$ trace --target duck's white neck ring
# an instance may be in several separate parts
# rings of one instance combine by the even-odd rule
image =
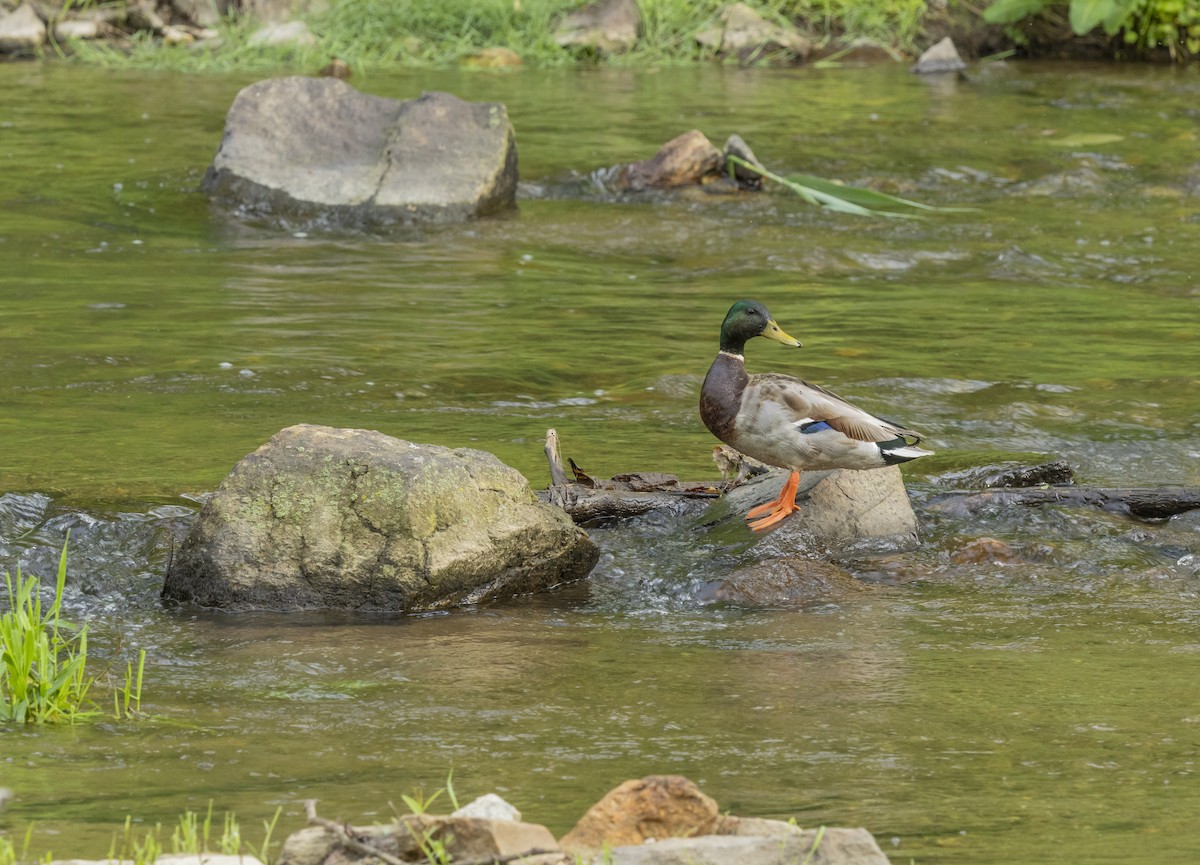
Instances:
[[[729,351],[723,349],[718,352],[719,355],[724,355],[735,359],[740,362],[744,362],[744,355],[735,352]]]

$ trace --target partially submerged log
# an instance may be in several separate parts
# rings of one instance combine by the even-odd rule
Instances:
[[[969,515],[986,509],[1018,505],[1026,506],[1055,505],[1096,507],[1145,519],[1164,519],[1180,513],[1200,508],[1200,487],[1120,488],[1097,488],[1068,485],[1056,485],[1017,489],[1010,488],[979,491],[956,491],[940,495],[925,504],[929,509],[952,514]]]
[[[1030,506],[1055,505],[1096,507],[1145,519],[1162,519],[1200,507],[1200,488],[1180,486],[1145,488],[1099,488],[1073,485],[1070,467],[1061,459],[1032,466],[1011,463],[981,467],[943,477],[943,481],[965,481],[983,489],[954,490],[937,494],[925,502],[926,509],[965,516],[987,509],[1015,505]],[[744,487],[774,487],[774,483],[746,482],[752,474],[761,474],[770,468],[747,459],[728,447],[714,448],[714,460],[726,480],[681,482],[672,475],[650,472],[620,474],[606,480],[587,476],[588,484],[565,483],[556,431],[548,430],[546,449],[554,483],[539,498],[565,510],[580,525],[635,517],[658,511],[680,516],[707,506],[710,500]],[[864,473],[806,472],[798,498],[806,497],[826,476],[876,474],[883,469]],[[743,490],[735,494],[733,507],[748,509],[767,496]]]

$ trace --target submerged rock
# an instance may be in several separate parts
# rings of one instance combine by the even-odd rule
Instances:
[[[596,545],[561,510],[537,502],[523,476],[487,452],[410,443],[374,431],[299,425],[287,428],[240,462],[203,507],[178,551],[161,593],[165,599],[233,610],[320,608],[408,611],[430,610],[537,591],[585,577],[598,560]]]
[[[870,592],[872,588],[838,565],[818,559],[799,556],[767,560],[737,569],[700,587],[696,594],[698,599],[742,604],[806,606],[816,604],[839,603]]]
[[[517,154],[514,135],[504,104],[470,103],[446,93],[429,92],[416,99],[399,101],[363,94],[339,79],[294,76],[258,82],[241,90],[228,112],[223,140],[200,186],[216,203],[240,215],[340,227],[375,229],[415,222],[457,222],[514,208],[517,179]]]

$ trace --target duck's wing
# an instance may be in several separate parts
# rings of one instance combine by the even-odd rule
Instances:
[[[813,430],[809,425],[823,424],[855,440],[866,442],[889,442],[902,437],[908,444],[916,444],[923,438],[919,433],[870,414],[824,388],[784,374],[765,373],[751,376],[743,398],[771,404],[788,417],[790,422],[805,431]]]

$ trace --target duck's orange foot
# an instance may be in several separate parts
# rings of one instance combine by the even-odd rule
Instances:
[[[747,512],[748,527],[753,531],[761,531],[781,521],[798,510],[795,500],[800,478],[800,472],[793,471],[782,489],[778,498],[754,508]],[[763,519],[754,519],[761,516]]]

